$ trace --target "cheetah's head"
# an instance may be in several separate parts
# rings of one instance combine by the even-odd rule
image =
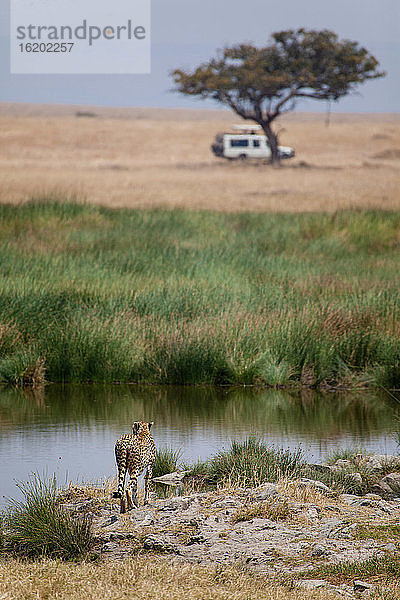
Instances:
[[[132,430],[134,435],[138,434],[140,430],[145,433],[150,431],[151,428],[154,422],[148,422],[141,421],[137,422],[134,422],[132,426]]]

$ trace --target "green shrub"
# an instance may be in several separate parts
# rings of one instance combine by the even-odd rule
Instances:
[[[37,474],[33,474],[28,482],[17,485],[24,497],[23,501],[11,500],[9,510],[5,517],[6,531],[6,547],[16,554],[23,557],[34,558],[46,556],[66,560],[74,560],[86,557],[94,544],[91,519],[86,515],[78,519],[74,518],[57,504],[57,489],[55,476],[43,481]]]
[[[294,477],[299,474],[304,464],[302,450],[292,451],[268,447],[263,441],[251,437],[242,442],[232,441],[230,449],[224,452],[220,452],[209,460],[208,467],[208,476],[214,481],[224,483],[228,482],[234,485],[248,486],[250,487],[259,485],[264,482],[276,482],[281,476]]]

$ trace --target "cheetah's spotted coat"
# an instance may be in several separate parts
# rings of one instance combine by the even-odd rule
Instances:
[[[121,499],[121,513],[138,506],[137,493],[137,481],[142,472],[146,470],[145,479],[145,487],[144,504],[148,503],[148,482],[152,475],[152,469],[156,453],[154,441],[150,433],[152,422],[148,423],[143,421],[133,423],[132,428],[132,434],[126,434],[119,438],[115,445],[115,453],[118,470],[118,491],[113,493],[113,497]],[[126,488],[126,503],[125,505],[124,488],[125,479],[127,471],[130,476],[130,480]]]

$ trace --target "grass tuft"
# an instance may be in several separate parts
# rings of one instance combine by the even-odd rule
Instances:
[[[354,537],[360,540],[371,539],[381,541],[391,541],[395,540],[400,541],[400,524],[393,523],[380,525],[364,524],[359,523],[354,533]]]
[[[243,521],[248,521],[254,518],[258,518],[269,519],[275,521],[286,520],[290,515],[290,510],[288,502],[286,499],[277,499],[273,498],[268,500],[247,506],[242,507],[237,510],[232,517],[232,522],[237,523]]]
[[[351,577],[361,578],[382,575],[399,578],[400,574],[400,555],[393,553],[375,557],[367,560],[358,562],[354,561],[347,561],[334,564],[324,565],[312,570],[312,576],[333,576],[342,580]]]
[[[5,518],[5,547],[16,555],[31,558],[48,557],[66,560],[75,560],[85,558],[90,551],[94,542],[91,519],[85,515],[78,519],[72,517],[57,504],[57,487],[55,477],[42,480],[37,474],[33,474],[28,482],[17,484],[24,496],[24,501],[10,500],[10,506]]]
[[[327,457],[326,457],[325,461],[328,465],[332,465],[338,460],[348,460],[354,462],[359,457],[366,457],[367,455],[364,449],[355,447],[350,447],[346,448],[337,448],[328,453]]]
[[[157,450],[153,467],[153,477],[159,477],[163,475],[177,471],[180,465],[180,460],[182,452],[181,449],[175,450],[174,451],[172,447],[158,448]]]
[[[292,451],[268,447],[262,440],[251,437],[242,442],[232,441],[230,449],[224,452],[220,452],[209,460],[207,469],[209,478],[213,481],[227,484],[254,487],[264,482],[275,482],[284,477],[294,477],[299,474],[303,466],[303,456],[301,450]]]

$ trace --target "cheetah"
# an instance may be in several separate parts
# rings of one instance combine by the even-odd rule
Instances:
[[[113,493],[113,498],[121,498],[121,504],[120,513],[126,513],[126,504],[128,510],[138,507],[137,492],[137,480],[141,473],[146,469],[145,480],[145,487],[144,504],[148,504],[148,482],[152,475],[152,469],[156,453],[154,441],[150,433],[153,422],[145,422],[142,421],[133,423],[132,428],[132,434],[125,434],[116,441],[115,448],[115,453],[118,470],[118,491]],[[130,477],[129,483],[126,488],[126,503],[125,505],[124,490],[125,477],[128,470]]]

